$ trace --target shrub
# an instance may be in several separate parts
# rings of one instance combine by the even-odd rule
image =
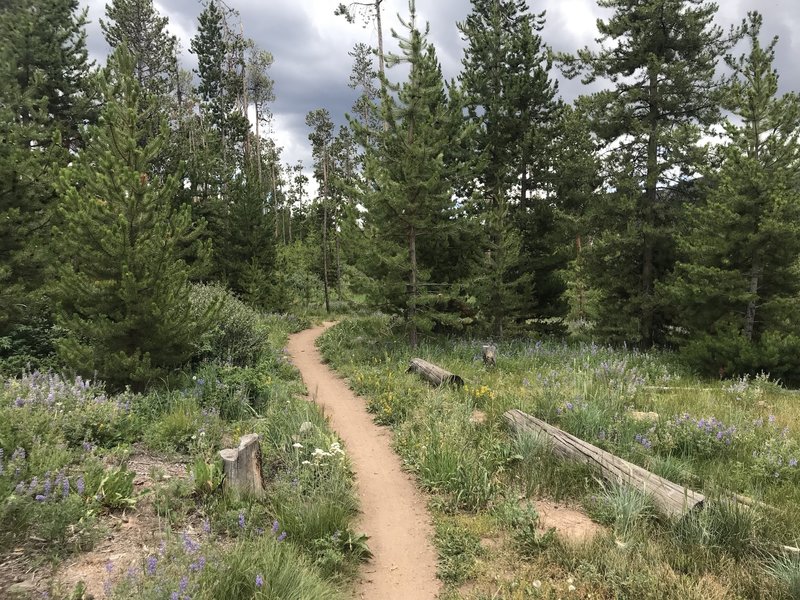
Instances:
[[[192,284],[190,299],[193,314],[200,316],[217,306],[219,307],[214,326],[200,338],[199,358],[206,360],[217,361],[232,365],[243,366],[255,363],[267,347],[269,329],[260,312],[248,306],[219,284]]]

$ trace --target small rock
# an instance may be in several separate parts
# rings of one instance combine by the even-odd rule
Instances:
[[[6,592],[8,600],[27,600],[33,597],[36,591],[36,587],[34,583],[30,581],[25,581],[13,584],[6,589]]]
[[[757,406],[760,408],[765,408],[767,407],[767,403],[763,400],[757,402]]]

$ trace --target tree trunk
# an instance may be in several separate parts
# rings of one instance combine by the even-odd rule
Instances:
[[[647,152],[647,167],[643,216],[643,238],[642,291],[641,336],[644,346],[652,346],[654,337],[653,327],[654,313],[653,297],[654,275],[654,247],[653,232],[655,225],[655,209],[657,201],[658,161],[658,108],[656,104],[656,98],[658,91],[658,73],[654,70],[650,70],[649,92],[650,103],[649,122],[650,127]]]
[[[225,490],[240,496],[263,496],[264,492],[261,462],[261,452],[258,434],[249,434],[242,437],[238,448],[220,450],[219,454],[223,461],[223,472],[224,476],[223,485]]]
[[[322,229],[323,271],[324,297],[326,313],[330,313],[329,298],[328,259],[327,226],[328,214],[327,208],[328,188],[327,157],[327,152],[323,159],[323,181],[324,185],[323,204],[323,225]]]
[[[408,237],[410,266],[407,316],[409,324],[409,341],[412,348],[416,348],[418,343],[417,337],[416,316],[417,308],[416,304],[417,290],[417,267],[416,244],[416,232],[414,226],[409,226]]]
[[[273,155],[271,159],[270,169],[271,173],[273,202],[275,219],[275,231],[274,235],[276,243],[279,241],[279,207],[277,195],[276,170],[275,165],[275,155]]]
[[[503,416],[506,421],[515,432],[540,436],[549,443],[554,454],[564,459],[582,463],[597,471],[604,478],[613,483],[626,485],[641,491],[651,497],[654,504],[661,512],[670,517],[680,517],[696,508],[702,508],[705,499],[703,495],[662,478],[638,466],[622,459],[523,412],[515,409],[506,412]]]
[[[757,255],[753,263],[750,273],[750,281],[749,290],[751,297],[748,303],[745,316],[744,330],[743,332],[745,337],[748,341],[752,340],[756,315],[758,296],[758,291],[761,274],[760,260]]]

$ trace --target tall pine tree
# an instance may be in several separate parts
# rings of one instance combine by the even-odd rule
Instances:
[[[85,24],[85,12],[79,11],[77,0],[33,0],[29,2],[11,0],[0,5],[0,358],[17,354],[22,366],[28,361],[35,361],[52,350],[49,340],[51,325],[50,303],[46,295],[45,285],[49,253],[49,231],[53,221],[56,196],[54,186],[59,170],[69,162],[71,153],[81,147],[85,123],[94,117],[89,82],[91,67],[87,59]]]
[[[730,88],[726,104],[735,117],[724,122],[729,143],[720,149],[721,167],[718,172],[710,171],[706,176],[707,200],[689,210],[690,228],[680,239],[684,259],[679,263],[669,292],[679,311],[679,322],[686,333],[685,346],[696,364],[704,365],[709,371],[730,374],[755,373],[762,369],[797,383],[800,379],[795,360],[800,348],[800,328],[795,317],[800,306],[800,158],[800,98],[795,92],[778,97],[778,75],[773,66],[777,37],[765,47],[760,44],[761,15],[751,12],[744,26],[750,46],[749,53],[728,62],[738,76]]]
[[[133,76],[133,58],[122,48],[114,53],[100,81],[104,104],[99,124],[90,129],[88,145],[63,172],[60,185],[62,225],[54,232],[61,265],[55,292],[59,307],[59,321],[66,331],[58,350],[65,363],[84,375],[97,374],[114,388],[130,385],[137,389],[166,377],[187,362],[193,354],[198,336],[210,326],[209,318],[195,321],[190,313],[189,282],[191,271],[186,261],[196,255],[200,227],[191,221],[189,208],[174,209],[173,197],[181,184],[175,176],[163,176],[153,172],[152,162],[167,139],[166,123],[162,121],[161,135],[148,137],[152,113],[160,109],[143,91]]]
[[[440,67],[433,47],[427,40],[427,30],[423,33],[417,26],[414,0],[410,5],[410,20],[403,24],[409,32],[405,38],[396,34],[402,54],[387,56],[388,67],[407,62],[410,68],[408,80],[398,85],[385,84],[380,108],[387,128],[377,134],[377,142],[366,149],[365,172],[367,189],[363,202],[368,212],[363,220],[376,250],[370,272],[376,279],[372,299],[389,311],[403,313],[407,322],[410,342],[413,347],[417,346],[419,330],[429,330],[441,315],[436,306],[446,289],[436,286],[445,278],[442,272],[432,273],[430,267],[433,260],[420,254],[419,249],[421,238],[433,245],[444,242],[453,224],[452,186],[445,170],[444,158],[450,145],[460,141],[453,136],[461,116],[448,102]],[[351,120],[359,135],[371,134]]]
[[[521,270],[520,251],[533,245],[523,243],[518,227],[520,223],[528,229],[541,208],[532,191],[543,187],[545,170],[536,162],[544,153],[540,142],[548,137],[540,133],[556,115],[558,106],[555,100],[557,85],[549,78],[550,54],[539,34],[544,22],[543,15],[532,15],[523,0],[472,0],[472,11],[459,28],[467,44],[462,62],[464,68],[459,77],[469,120],[476,126],[469,140],[471,156],[480,156],[466,190],[476,197],[480,218],[484,223],[486,234],[486,257],[480,278],[481,303],[495,335],[502,336],[504,322],[521,318],[523,307],[530,310],[530,299],[534,297],[532,269]]]
[[[667,323],[665,304],[655,287],[671,270],[674,260],[673,226],[678,219],[680,195],[672,190],[682,178],[694,176],[702,159],[697,144],[702,127],[719,121],[720,87],[715,79],[715,68],[732,41],[712,22],[718,5],[704,0],[600,0],[599,6],[615,10],[608,20],[598,20],[600,51],[581,50],[578,58],[565,61],[568,75],[584,71],[586,83],[600,78],[612,81],[614,88],[593,94],[588,101],[593,128],[609,149],[606,212],[602,215],[604,230],[586,250],[587,275],[601,298],[601,313],[596,329],[610,339],[633,341],[648,345],[664,339]]]

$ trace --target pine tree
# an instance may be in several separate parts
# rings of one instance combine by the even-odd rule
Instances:
[[[100,82],[104,103],[99,124],[90,129],[88,145],[62,173],[60,213],[64,223],[53,233],[62,262],[56,288],[59,322],[67,331],[58,348],[63,361],[82,374],[99,376],[116,389],[129,384],[138,389],[167,376],[191,359],[198,336],[210,327],[210,317],[194,322],[190,313],[189,292],[190,269],[185,262],[199,250],[196,243],[201,228],[191,221],[189,207],[174,209],[173,197],[181,184],[175,176],[163,176],[153,172],[152,162],[167,139],[166,123],[162,121],[161,135],[146,137],[152,114],[159,106],[143,92],[133,76],[133,58],[122,47],[112,56]]]
[[[330,250],[328,240],[331,227],[330,211],[331,191],[330,187],[331,171],[331,147],[334,126],[329,113],[326,109],[317,109],[308,113],[306,117],[306,124],[313,129],[308,137],[312,145],[312,153],[315,163],[315,176],[320,186],[320,204],[322,216],[321,229],[321,245],[323,289],[326,312],[330,312],[329,290],[330,284]]]
[[[444,241],[453,225],[452,187],[445,171],[444,157],[450,145],[461,142],[452,136],[461,113],[455,113],[448,102],[440,68],[434,48],[427,42],[427,33],[417,29],[414,0],[410,4],[411,20],[402,23],[408,31],[407,37],[396,36],[403,54],[387,56],[387,65],[391,67],[402,62],[410,64],[408,80],[400,85],[385,84],[382,96],[382,118],[388,126],[378,134],[376,145],[366,148],[365,178],[368,183],[363,202],[368,211],[364,222],[375,251],[370,271],[376,278],[372,298],[383,308],[405,314],[411,346],[416,347],[420,330],[428,330],[441,315],[435,308],[443,293],[436,284],[442,282],[443,274],[429,272],[430,261],[421,259],[418,247],[421,239],[426,238],[433,245]],[[357,123],[350,121],[363,142],[365,131]]]
[[[175,87],[177,72],[177,38],[167,32],[168,18],[160,14],[154,6],[153,0],[112,0],[111,4],[106,4],[106,16],[108,20],[100,20],[101,27],[106,40],[112,50],[124,44],[134,58],[134,75],[139,85],[150,94],[165,95]]]
[[[275,239],[273,235],[273,213],[268,204],[267,187],[259,183],[257,173],[251,168],[249,172],[237,176],[230,188],[228,194],[230,207],[227,213],[223,239],[219,240],[221,248],[218,257],[224,280],[233,292],[250,304],[264,308],[270,308],[270,278],[275,262]]]
[[[464,68],[459,77],[470,119],[476,130],[470,137],[471,155],[483,157],[475,165],[473,175],[467,182],[467,192],[477,197],[477,207],[486,229],[486,258],[480,279],[483,285],[482,303],[496,336],[501,336],[506,321],[520,318],[520,311],[534,295],[532,271],[521,269],[522,237],[517,225],[530,226],[533,213],[541,210],[531,191],[544,185],[543,170],[535,164],[536,157],[544,154],[536,142],[544,138],[539,131],[557,116],[556,85],[548,76],[551,66],[550,53],[539,35],[544,23],[543,15],[531,15],[525,2],[520,0],[472,0],[472,11],[459,28],[467,44],[462,62]]]
[[[800,98],[795,92],[778,97],[778,75],[773,66],[777,37],[764,48],[759,41],[762,16],[751,12],[743,28],[750,43],[750,52],[728,64],[737,74],[725,103],[735,117],[723,123],[729,143],[720,150],[721,166],[719,172],[708,171],[705,181],[707,199],[689,211],[690,230],[680,238],[684,258],[677,267],[674,280],[668,290],[679,311],[679,321],[686,333],[684,342],[691,357],[714,373],[755,373],[762,369],[795,382],[800,379],[795,360],[800,348],[800,330],[795,317],[799,308],[800,278],[798,267],[800,256]]]
[[[49,252],[49,230],[52,225],[56,196],[54,186],[59,170],[70,161],[70,152],[81,148],[84,122],[94,119],[88,82],[90,73],[85,40],[85,12],[78,11],[78,2],[70,0],[36,0],[25,3],[13,0],[0,5],[0,356],[18,355],[21,361],[36,361],[52,351],[49,339],[52,322],[45,286]]]
[[[613,339],[634,341],[649,345],[663,339],[668,324],[665,304],[656,292],[656,286],[672,268],[674,257],[673,227],[678,220],[677,194],[668,191],[676,186],[675,174],[684,179],[695,174],[701,158],[697,143],[703,127],[719,121],[720,87],[715,79],[715,68],[735,37],[728,37],[712,22],[718,5],[704,0],[600,0],[599,6],[615,10],[607,21],[598,20],[600,50],[594,54],[587,49],[579,52],[579,60],[566,59],[566,72],[572,76],[583,70],[585,83],[602,77],[612,82],[615,88],[594,94],[588,101],[593,128],[609,149],[606,210],[602,218],[605,230],[587,250],[588,275],[603,301],[598,331]]]
[[[219,164],[212,167],[212,171],[218,174],[219,183],[222,187],[233,175],[243,156],[243,148],[248,136],[249,124],[243,110],[242,92],[246,89],[245,56],[246,42],[241,36],[232,32],[226,20],[226,15],[214,0],[210,0],[199,16],[197,33],[190,43],[190,51],[197,56],[198,65],[196,70],[199,80],[197,91],[202,100],[201,112],[214,135],[209,144],[218,155]]]

